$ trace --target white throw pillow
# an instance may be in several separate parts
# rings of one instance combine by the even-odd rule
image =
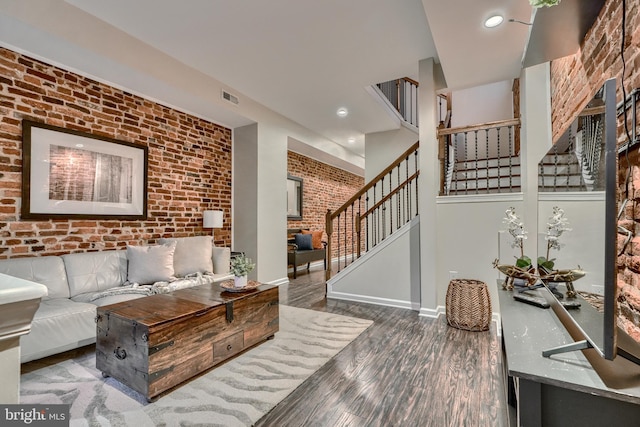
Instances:
[[[148,246],[127,246],[128,272],[128,280],[130,283],[147,284],[152,284],[159,281],[169,281],[175,279],[174,264],[174,254],[176,247],[176,242],[172,242],[164,245]]]
[[[198,273],[213,272],[212,253],[212,249],[213,241],[212,236],[195,236],[190,237],[159,239],[159,244],[166,244],[172,242],[177,243],[173,259],[175,274],[178,277],[184,277],[190,274]]]
[[[213,257],[213,274],[230,274],[230,248],[226,247],[212,247]]]

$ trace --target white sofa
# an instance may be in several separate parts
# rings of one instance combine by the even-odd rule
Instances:
[[[96,307],[206,283],[220,282],[234,277],[230,272],[230,248],[214,247],[210,235],[172,239],[161,239],[158,245],[142,247],[129,247],[125,250],[119,250],[0,260],[0,273],[45,285],[48,291],[35,314],[30,333],[21,337],[21,359],[22,363],[96,342],[96,327],[95,323]]]

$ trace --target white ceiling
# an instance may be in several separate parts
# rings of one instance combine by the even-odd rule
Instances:
[[[209,102],[183,90],[185,73],[171,71],[177,63],[220,82],[244,102],[256,102],[354,153],[356,157],[364,157],[364,134],[397,128],[398,124],[365,89],[370,85],[404,76],[417,79],[419,60],[434,57],[441,65],[449,89],[460,89],[518,77],[529,30],[529,26],[508,22],[509,18],[528,22],[532,16],[528,0],[263,0],[259,1],[243,0],[3,0],[0,4],[0,43],[126,88],[232,127],[250,123],[252,119],[218,102]],[[505,22],[497,28],[487,30],[481,23],[492,13],[504,14]],[[334,114],[339,107],[347,107],[350,113],[343,120]],[[355,137],[356,143],[346,142]]]

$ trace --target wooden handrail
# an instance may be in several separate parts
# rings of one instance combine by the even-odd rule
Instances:
[[[412,79],[407,77],[404,77],[398,80],[405,80],[414,85],[417,87],[419,87],[419,82],[416,81]]]
[[[385,196],[367,211],[360,215],[360,218],[364,218],[381,206],[393,196],[401,191],[402,189],[419,176],[419,171],[417,171],[402,183],[397,186],[395,190],[394,190]]]
[[[419,146],[419,141],[417,141],[391,164],[368,183],[351,198],[334,212],[327,216],[327,220],[333,220],[350,206],[363,195],[379,181],[409,156],[409,155],[417,150]]]
[[[458,133],[471,132],[473,131],[499,127],[518,126],[520,125],[520,119],[510,119],[499,121],[489,122],[482,124],[467,126],[458,127],[452,128],[448,128],[438,129],[438,136],[450,135]]]

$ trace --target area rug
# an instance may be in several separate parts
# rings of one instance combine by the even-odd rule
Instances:
[[[95,355],[91,353],[21,375],[21,404],[70,404],[71,426],[198,426],[251,426],[373,323],[367,320],[280,305],[280,329],[275,338],[260,345],[161,396],[150,404],[144,397],[111,378],[104,378],[95,367]]]

